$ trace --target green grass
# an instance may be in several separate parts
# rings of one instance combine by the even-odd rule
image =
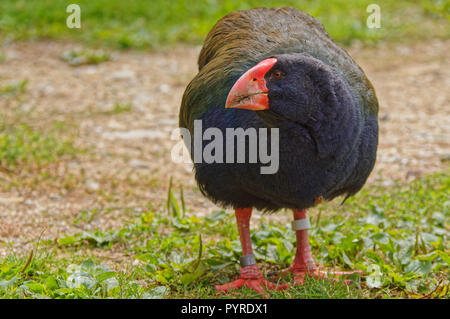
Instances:
[[[26,91],[26,87],[28,83],[28,80],[24,79],[26,80],[16,81],[12,82],[5,85],[0,86],[0,98],[5,98],[16,97],[17,95]]]
[[[132,111],[133,107],[132,103],[115,103],[113,109],[109,111],[105,111],[100,114],[109,115],[113,115],[130,112]]]
[[[284,1],[270,0],[263,1],[201,0],[197,1],[181,0],[172,1],[160,0],[145,1],[135,0],[125,1],[117,0],[77,1],[81,8],[81,29],[70,29],[66,27],[66,20],[69,14],[65,12],[67,5],[73,2],[68,0],[1,0],[0,5],[0,38],[4,41],[47,38],[56,39],[75,39],[96,46],[108,45],[121,48],[153,48],[163,45],[180,42],[200,44],[210,29],[219,18],[234,10],[251,8],[260,6],[271,7],[292,6],[300,9],[319,19],[325,26],[332,37],[342,44],[349,44],[355,40],[371,43],[386,39],[396,40],[425,39],[431,37],[449,37],[450,2],[446,0],[431,0],[407,1],[386,0],[375,2],[381,6],[381,29],[367,29],[366,22],[368,15],[365,8],[374,1],[368,0],[357,0],[353,1],[341,0],[288,0]]]
[[[8,171],[12,171],[25,168],[30,165],[34,167],[39,167],[46,164],[59,161],[64,156],[75,156],[77,150],[70,139],[57,136],[61,129],[55,124],[47,133],[23,123],[15,123],[14,125],[3,123],[0,119],[0,168]]]
[[[0,261],[0,297],[5,298],[202,298],[225,297],[214,292],[214,285],[224,283],[237,277],[239,267],[237,262],[241,251],[233,215],[229,212],[217,211],[205,218],[187,217],[182,192],[177,197],[171,186],[168,195],[167,206],[159,212],[145,209],[142,214],[119,229],[86,231],[36,243],[36,249],[18,257],[13,250],[9,256]],[[438,174],[423,178],[406,185],[398,185],[387,188],[370,186],[342,206],[327,204],[311,211],[312,226],[310,240],[315,261],[326,268],[353,269],[364,270],[366,277],[354,277],[355,283],[348,287],[342,284],[331,284],[330,280],[307,280],[303,286],[291,288],[282,292],[268,292],[272,298],[448,298],[449,272],[449,227],[450,203],[448,196],[450,189],[450,178],[448,174]],[[258,263],[266,275],[289,266],[295,253],[295,236],[288,224],[272,223],[263,218],[259,221],[254,219],[251,237]],[[95,257],[97,252],[110,250],[120,251],[135,261],[115,263]],[[95,208],[90,211],[83,211],[72,221],[78,225],[89,224],[99,212]],[[225,296],[253,298],[260,296],[249,290],[243,290]],[[291,278],[282,278],[283,283]]]
[[[110,54],[101,50],[67,50],[62,54],[60,58],[68,63],[73,66],[76,66],[90,64],[98,64],[104,62],[109,61],[111,58]]]

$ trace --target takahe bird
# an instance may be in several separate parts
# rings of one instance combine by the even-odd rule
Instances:
[[[360,190],[374,166],[378,141],[378,103],[374,89],[362,70],[347,53],[330,38],[325,29],[316,19],[296,9],[287,7],[278,9],[260,8],[230,13],[217,22],[206,38],[198,59],[199,72],[186,88],[181,105],[179,123],[180,127],[189,129],[192,139],[184,143],[200,148],[200,152],[207,147],[204,136],[199,144],[194,134],[203,134],[208,128],[217,128],[222,134],[209,135],[209,139],[215,138],[226,144],[227,128],[278,129],[277,148],[272,142],[277,136],[270,136],[264,141],[272,151],[279,151],[278,171],[263,175],[260,170],[267,162],[236,161],[237,155],[230,156],[234,161],[228,161],[226,152],[214,150],[216,161],[194,161],[195,177],[202,193],[217,204],[235,209],[242,250],[240,279],[227,284],[215,287],[221,292],[245,286],[262,293],[264,287],[271,289],[285,288],[264,279],[256,264],[251,245],[249,226],[252,207],[270,213],[283,208],[292,209],[294,213],[293,227],[297,237],[297,251],[291,270],[297,284],[303,283],[305,275],[325,278],[331,273],[319,271],[311,255],[307,232],[310,226],[305,209],[340,195],[351,196]],[[201,121],[200,131],[195,129],[195,120]],[[246,160],[252,153],[247,146],[245,152]],[[353,272],[332,272],[337,276]],[[194,150],[190,155],[194,160]]]

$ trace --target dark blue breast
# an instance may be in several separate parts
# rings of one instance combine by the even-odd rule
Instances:
[[[303,127],[293,122],[285,121],[279,126],[279,170],[274,174],[261,174],[261,167],[269,165],[260,163],[248,163],[248,140],[246,147],[246,163],[226,163],[226,150],[224,150],[223,163],[195,163],[195,177],[202,192],[214,202],[225,207],[241,208],[246,207],[253,207],[265,211],[274,211],[281,208],[300,209],[312,207],[317,196],[322,196],[327,200],[343,194],[353,195],[362,187],[373,167],[375,160],[378,135],[376,116],[368,116],[356,124],[360,126],[357,130],[344,127],[340,129],[356,132],[356,136],[345,137],[346,141],[342,141],[343,145],[327,156],[320,156],[317,152],[317,146]],[[207,128],[214,127],[222,131],[224,147],[226,143],[226,128],[233,128],[240,127],[244,129],[253,128],[257,129],[266,128],[265,124],[255,112],[246,110],[228,109],[213,107],[201,117],[203,133]],[[210,142],[203,141],[202,148]],[[267,142],[270,150],[270,137]]]

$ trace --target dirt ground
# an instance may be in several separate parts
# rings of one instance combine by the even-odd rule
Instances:
[[[112,60],[96,65],[73,67],[60,59],[62,52],[80,46],[68,43],[38,42],[34,43],[14,43],[0,49],[7,60],[0,64],[0,86],[18,80],[28,79],[27,91],[17,100],[0,100],[0,111],[4,114],[15,108],[31,111],[25,120],[43,130],[56,122],[64,122],[67,126],[67,134],[74,137],[76,145],[89,150],[74,159],[69,159],[48,168],[55,177],[34,183],[31,176],[15,176],[0,171],[0,217],[0,257],[6,256],[12,246],[17,251],[28,250],[44,230],[42,238],[51,239],[84,230],[116,228],[146,209],[163,209],[170,175],[177,186],[183,184],[186,204],[192,214],[205,215],[216,209],[196,188],[190,165],[172,163],[169,153],[177,141],[170,139],[171,132],[177,127],[179,106],[184,89],[196,72],[197,47],[183,47],[157,52],[115,52]],[[377,164],[368,182],[389,186],[395,181],[406,182],[429,173],[448,170],[450,151],[450,41],[435,41],[410,45],[383,45],[376,48],[353,47],[348,51],[362,67],[375,87],[380,103],[380,134]],[[73,221],[83,215],[82,210],[96,211],[87,222],[78,224]],[[132,105],[132,110],[116,114],[112,111],[115,104]],[[6,187],[14,181],[17,186]]]

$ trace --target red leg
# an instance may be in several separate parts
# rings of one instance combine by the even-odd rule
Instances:
[[[250,236],[250,220],[252,209],[250,208],[243,209],[236,209],[235,212],[241,244],[242,246],[243,256],[241,259],[241,267],[239,279],[223,285],[216,285],[216,291],[227,292],[231,290],[240,288],[244,286],[254,290],[259,293],[264,294],[265,292],[265,288],[271,290],[280,290],[286,288],[287,286],[278,286],[271,282],[265,280],[261,272],[258,268],[254,260],[252,246]]]
[[[294,224],[296,224],[296,230],[297,246],[296,255],[293,264],[288,270],[294,274],[294,282],[297,284],[303,284],[305,276],[312,276],[316,278],[333,278],[333,282],[338,280],[333,277],[358,273],[362,275],[362,271],[336,272],[331,272],[319,271],[312,257],[308,237],[309,222],[306,215],[306,210],[299,211],[295,210],[294,213]],[[351,282],[351,280],[344,280],[343,282],[347,284]]]

